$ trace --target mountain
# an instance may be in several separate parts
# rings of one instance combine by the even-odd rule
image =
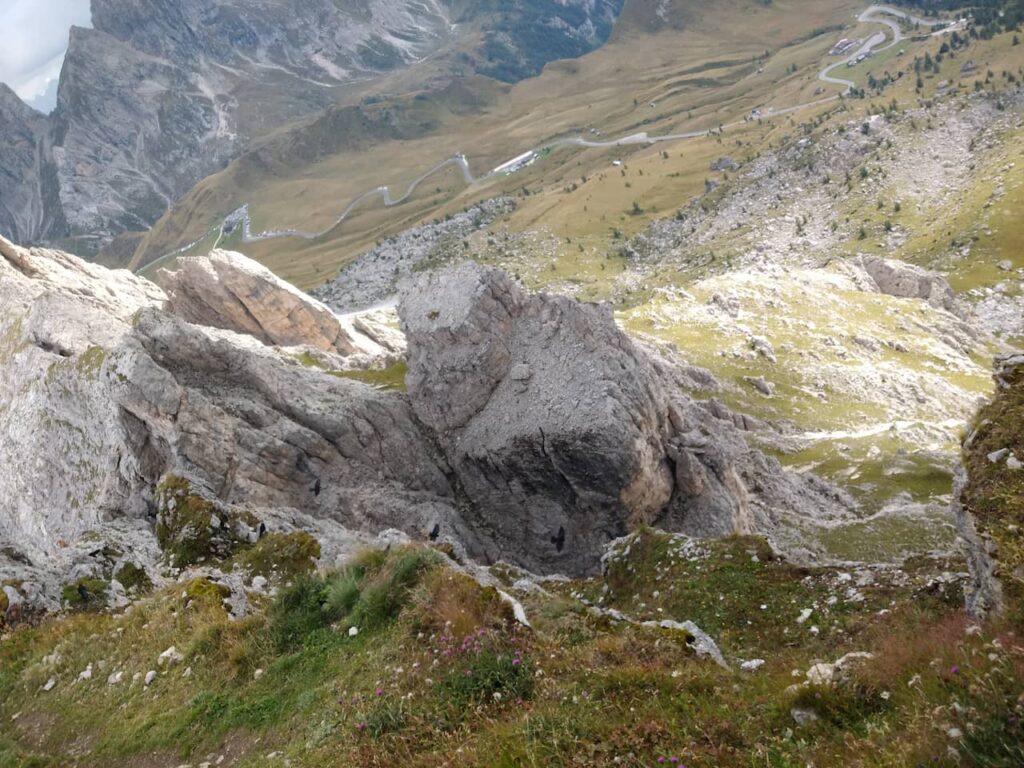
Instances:
[[[305,1],[227,0],[94,0],[92,29],[73,28],[59,86],[57,110],[47,119],[32,113],[8,91],[1,96],[11,152],[3,159],[12,180],[0,190],[0,233],[24,242],[59,241],[81,253],[93,254],[120,232],[144,230],[195,183],[226,165],[255,139],[351,97],[354,88],[364,89],[378,77],[441,56],[439,71],[469,70],[511,81],[534,74],[550,59],[583,54],[608,39],[622,0],[557,2],[546,0],[512,3],[411,0]]]
[[[273,45],[275,25],[317,37],[300,6],[277,0],[294,19],[229,19],[228,4],[113,4],[101,30],[83,35],[64,86],[68,109],[90,117],[59,126],[3,94],[4,181],[34,178],[40,199],[59,167],[80,170],[74,215],[125,219],[218,156],[232,159],[193,186],[146,231],[123,232],[90,261],[52,247],[0,243],[0,767],[7,768],[362,768],[894,766],[1024,766],[1024,65],[1019,0],[911,0],[918,13],[848,0],[628,0],[619,11],[600,4],[459,1],[438,5],[455,29],[421,60],[330,87],[326,104],[297,38]],[[194,73],[225,78],[224,100],[207,101]],[[123,124],[135,120],[144,141],[111,155]],[[609,33],[598,49],[542,66],[536,50],[571,55]],[[228,34],[239,44],[196,58]]]
[[[47,123],[46,118],[25,105],[11,89],[0,82],[0,141],[4,149],[0,156],[0,231],[16,239],[30,238],[44,231],[46,218],[40,161]]]

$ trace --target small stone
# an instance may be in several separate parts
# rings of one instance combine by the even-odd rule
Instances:
[[[810,607],[802,610],[796,621],[798,624],[802,624],[806,622],[810,617],[813,611]]]
[[[124,674],[123,670],[117,672],[111,673],[108,677],[107,682],[108,686],[114,686],[119,684],[123,680]]]
[[[775,385],[766,380],[763,376],[755,377],[747,376],[743,379],[761,394],[767,397],[773,397],[775,390]]]
[[[172,646],[159,655],[157,662],[158,666],[162,666],[165,664],[171,666],[180,662],[183,660],[183,656],[178,652],[175,646]]]
[[[144,680],[145,687],[149,687],[156,678],[158,672],[151,670],[146,673]]]
[[[533,375],[532,370],[528,364],[518,364],[511,369],[510,378],[514,381],[527,381],[532,378]]]
[[[1012,455],[1006,460],[1006,465],[1007,469],[1014,471],[1020,470],[1024,468],[1024,464],[1016,456]]]
[[[263,669],[256,669],[253,676],[254,680],[258,680],[262,678],[262,677],[265,673]]]
[[[963,737],[963,732],[959,728],[953,727],[947,731],[947,736],[951,739],[958,740]]]
[[[997,268],[1002,271],[1009,272],[1013,270],[1013,263],[1009,260],[1002,260],[997,264]]]
[[[740,666],[743,671],[755,671],[766,663],[764,659],[754,659],[742,662]]]
[[[801,727],[810,725],[818,721],[819,717],[813,710],[797,708],[792,708],[790,713],[795,722]]]
[[[359,633],[359,631],[357,627],[354,626],[349,628],[348,633],[349,637],[356,637]]]
[[[251,585],[254,590],[259,591],[263,591],[267,585],[268,581],[265,577],[261,575],[256,575],[252,580]]]
[[[987,455],[988,461],[993,464],[998,463],[1008,456],[1010,452],[1006,447],[992,452]]]
[[[57,683],[56,679],[51,677],[43,687],[42,691],[47,692],[53,690]]]
[[[93,666],[91,662],[85,670],[84,670],[78,675],[78,680],[82,681],[86,681],[91,679],[93,675]]]
[[[827,685],[832,683],[835,673],[835,665],[827,663],[819,663],[812,666],[807,672],[807,682],[812,685]]]

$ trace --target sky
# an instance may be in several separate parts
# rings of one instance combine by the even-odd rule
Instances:
[[[57,84],[67,45],[71,25],[90,26],[90,0],[0,0],[0,29],[4,32],[3,43],[0,47],[0,82],[6,83],[25,101],[40,111],[49,112],[55,107]]]

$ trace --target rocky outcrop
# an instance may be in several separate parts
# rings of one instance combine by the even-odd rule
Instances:
[[[357,355],[378,357],[401,352],[405,346],[401,335],[382,327],[342,320],[326,307],[279,278],[265,267],[239,254],[215,250],[207,257],[178,259],[176,271],[160,270],[155,280],[167,293],[169,310],[189,323],[224,329],[251,336],[268,345],[284,347],[304,346],[346,357]]]
[[[964,594],[967,613],[977,620],[1001,611],[1004,603],[1001,583],[997,575],[994,557],[997,547],[991,537],[979,534],[975,521],[963,504],[963,495],[968,479],[963,467],[958,467],[954,479],[951,510],[965,553],[970,577],[965,586]]]
[[[155,582],[164,577],[158,562],[180,568],[219,562],[261,542],[265,533],[311,532],[328,562],[359,540],[393,527],[415,538],[452,541],[455,549],[487,563],[504,559],[541,572],[595,572],[606,542],[648,522],[697,536],[775,532],[786,519],[841,515],[846,500],[823,482],[783,471],[777,462],[748,447],[735,416],[719,403],[697,404],[681,392],[679,372],[620,333],[608,308],[540,294],[527,296],[503,272],[469,265],[421,279],[400,306],[408,342],[408,398],[311,366],[298,349],[344,359],[315,345],[337,345],[333,314],[235,254],[186,262],[179,274],[164,277],[170,293],[126,271],[112,272],[59,252],[22,249],[0,239],[0,302],[9,310],[0,320],[0,562],[0,581],[16,580],[21,598],[51,607],[62,592],[91,602],[99,589],[112,601],[126,593],[116,575],[129,564]]]
[[[958,315],[963,313],[953,291],[945,279],[934,273],[904,262],[865,255],[858,258],[858,264],[871,279],[878,292],[888,295],[905,298],[921,299],[936,307],[941,308]]]
[[[423,262],[446,263],[465,259],[467,238],[516,208],[515,199],[499,197],[481,202],[442,220],[413,227],[381,243],[342,269],[335,278],[313,291],[313,295],[339,313],[365,309],[390,300],[408,283]]]
[[[354,531],[399,528],[422,538],[431,532],[469,537],[456,521],[446,464],[419,427],[404,397],[301,365],[290,353],[237,333],[193,325],[163,309],[166,297],[159,288],[124,271],[112,272],[58,252],[21,249],[0,240],[0,302],[6,310],[0,321],[0,463],[6,468],[0,481],[0,548],[13,552],[7,575],[20,557],[35,567],[85,567],[66,554],[71,544],[88,537],[92,551],[102,551],[115,528],[152,543],[160,506],[157,492],[171,477],[187,482],[190,496],[218,505],[223,523],[235,514],[253,529],[275,529],[306,518]]]
[[[731,420],[722,419],[671,387],[672,377],[618,329],[608,308],[545,295],[526,295],[502,272],[469,264],[423,278],[402,300],[399,309],[409,346],[409,393],[418,417],[436,432],[471,507],[471,524],[478,532],[480,550],[471,553],[490,560],[509,558],[541,571],[585,572],[595,568],[603,545],[646,522],[699,536],[773,532],[781,516],[823,516],[840,514],[847,500],[822,482],[784,472],[777,462],[750,448]]]
[[[979,412],[963,445],[963,465],[956,477],[952,509],[968,561],[971,578],[966,589],[966,608],[973,617],[983,618],[1006,610],[1019,620],[1024,602],[1024,532],[1024,424],[1024,353],[1018,352],[997,357],[995,361],[995,396]]]

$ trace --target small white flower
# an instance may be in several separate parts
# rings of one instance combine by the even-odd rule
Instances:
[[[891,695],[889,691],[884,691],[880,694],[882,699],[887,701],[889,700]]]
[[[359,631],[357,627],[353,626],[348,630],[348,633],[349,637],[356,637],[359,633]]]

